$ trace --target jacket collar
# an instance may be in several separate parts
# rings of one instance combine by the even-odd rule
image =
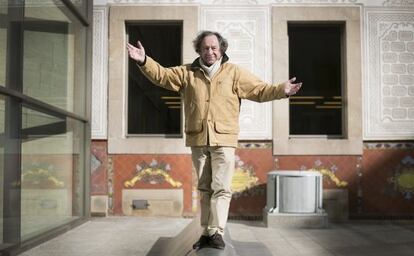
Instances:
[[[200,57],[199,57],[195,59],[191,65],[191,67],[192,69],[201,68],[201,66],[199,62]],[[223,64],[229,60],[229,58],[225,53],[222,57],[221,65],[222,64]]]

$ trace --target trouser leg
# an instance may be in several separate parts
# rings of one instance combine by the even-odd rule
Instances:
[[[224,234],[225,225],[227,223],[229,207],[232,194],[231,187],[231,183],[234,172],[235,162],[235,148],[231,147],[210,147],[212,176],[211,187],[213,191],[210,202],[211,206],[212,221],[209,224],[208,228],[209,236],[217,232],[220,234]]]
[[[231,147],[212,147],[206,146],[204,147],[192,147],[192,156],[193,164],[198,176],[198,189],[200,193],[200,198],[201,214],[200,219],[201,225],[204,229],[204,235],[212,235],[217,232],[223,235],[225,226],[227,222],[228,212],[232,194],[231,189],[231,183],[234,172],[235,160],[235,148]]]
[[[212,179],[211,174],[212,174],[211,167],[211,159],[210,154],[207,149],[207,147],[192,147],[192,159],[193,165],[196,171],[198,179],[198,187],[200,199],[200,209],[201,207],[200,223],[203,229],[203,235],[208,235],[208,227],[211,222],[210,200],[213,192],[211,188],[211,183]]]

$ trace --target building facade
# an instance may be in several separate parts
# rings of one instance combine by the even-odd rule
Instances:
[[[234,193],[229,216],[236,218],[261,218],[266,199],[266,174],[274,170],[317,170],[324,175],[324,206],[332,220],[342,220],[350,218],[412,218],[414,214],[413,194],[414,188],[414,1],[386,0],[159,0],[101,0],[94,2],[93,21],[93,63],[91,213],[103,215],[148,215],[193,216],[198,210],[198,200],[195,174],[192,168],[190,150],[184,146],[183,114],[180,96],[151,87],[140,75],[134,63],[129,61],[125,46],[127,42],[135,43],[140,40],[150,55],[167,67],[191,62],[197,57],[191,42],[199,30],[216,30],[229,40],[228,54],[231,62],[239,64],[264,80],[273,83],[282,82],[295,75],[304,84],[298,95],[289,99],[266,103],[242,102],[240,118],[240,137],[233,188]]]

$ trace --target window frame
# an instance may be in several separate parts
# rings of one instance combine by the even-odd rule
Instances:
[[[328,136],[324,135],[318,136],[309,135],[301,136],[293,136],[289,134],[289,111],[289,100],[273,101],[273,153],[276,155],[358,155],[362,154],[362,126],[361,95],[362,85],[361,58],[360,11],[361,7],[282,7],[272,6],[272,25],[273,29],[272,34],[273,38],[272,42],[273,52],[273,75],[274,81],[284,81],[288,79],[289,71],[288,34],[287,36],[288,23],[292,22],[309,23],[344,23],[343,58],[343,79],[343,93],[342,97],[343,107],[343,136],[339,138],[336,136]],[[303,81],[303,86],[306,86],[306,81]]]
[[[126,89],[126,131],[125,133],[127,138],[138,137],[153,137],[158,138],[156,137],[175,138],[182,138],[184,135],[184,131],[183,127],[184,123],[184,110],[183,112],[184,107],[182,98],[180,93],[177,91],[177,97],[180,97],[180,121],[179,119],[180,128],[179,133],[174,134],[160,133],[132,133],[128,130],[129,122],[128,115],[129,117],[129,80],[127,80]],[[126,37],[127,42],[129,42],[129,36],[128,31],[129,27],[133,26],[146,25],[160,25],[167,26],[171,25],[175,26],[179,25],[181,29],[180,39],[182,44],[183,36],[183,21],[176,21],[178,20],[170,21],[163,21],[157,20],[155,21],[141,21],[127,22],[125,23],[127,33]],[[183,63],[182,56],[183,56],[182,52],[183,50],[181,44],[181,53],[180,62]],[[127,62],[127,68],[131,68]],[[167,90],[166,88],[162,90]]]
[[[108,84],[109,88],[108,93],[108,154],[190,154],[190,149],[185,144],[185,133],[182,131],[183,136],[179,138],[170,136],[136,135],[131,136],[127,132],[127,119],[128,115],[127,108],[127,91],[128,85],[127,72],[128,54],[125,46],[127,41],[126,24],[152,21],[157,22],[178,21],[182,21],[183,36],[182,57],[183,63],[192,63],[197,56],[191,44],[193,37],[197,34],[198,30],[199,8],[196,6],[110,6],[110,13],[109,36],[109,49]],[[182,121],[183,123],[184,115],[182,107]],[[182,122],[181,127],[185,127]]]

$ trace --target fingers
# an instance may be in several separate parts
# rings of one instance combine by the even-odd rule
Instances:
[[[130,49],[143,49],[143,47],[140,41],[137,41],[137,45],[136,47],[133,45],[129,43],[127,43],[127,48]]]
[[[135,47],[129,43],[127,43],[127,48],[129,51],[135,49],[137,48]]]
[[[292,89],[296,91],[297,91],[301,88],[302,84],[303,83],[299,83],[295,84],[292,84]]]
[[[289,82],[291,82],[291,83],[295,81],[296,79],[296,77],[294,77],[290,79]]]
[[[300,88],[302,85],[302,81],[301,83],[291,84],[298,88]]]
[[[297,83],[295,84],[290,84],[289,89],[287,93],[289,95],[295,95],[300,89],[302,85],[302,83]]]

